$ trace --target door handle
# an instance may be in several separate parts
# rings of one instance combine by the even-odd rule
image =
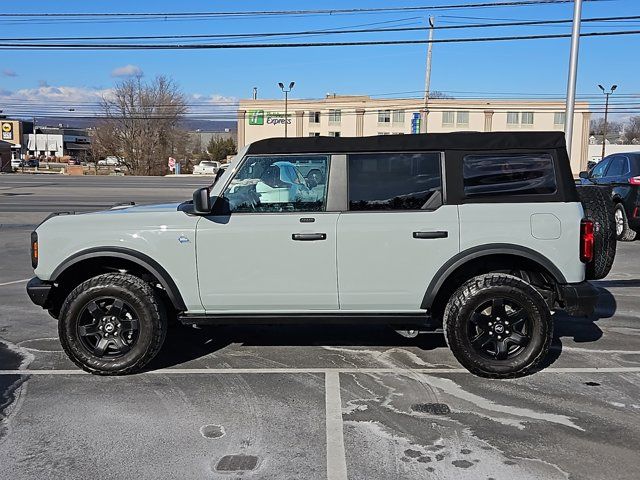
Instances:
[[[422,231],[413,232],[413,238],[418,239],[431,239],[448,238],[448,231],[428,231],[426,232]]]
[[[309,241],[326,240],[327,236],[326,233],[293,233],[292,236],[292,240],[299,241]]]

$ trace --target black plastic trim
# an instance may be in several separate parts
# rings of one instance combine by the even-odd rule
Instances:
[[[63,272],[73,265],[86,259],[105,257],[125,259],[133,262],[149,271],[156,278],[163,287],[176,310],[186,312],[187,308],[177,286],[170,275],[160,264],[150,257],[137,251],[131,249],[120,247],[97,247],[78,252],[65,260],[54,270],[49,281],[54,283]]]
[[[533,250],[523,246],[508,244],[495,243],[482,245],[470,248],[459,253],[446,262],[436,273],[430,283],[426,291],[420,308],[425,309],[430,308],[439,290],[450,275],[459,267],[470,261],[484,256],[495,255],[512,255],[522,257],[537,263],[548,271],[559,284],[567,284],[566,280],[563,274],[548,258]]]
[[[587,281],[578,283],[559,285],[559,290],[563,308],[568,314],[576,316],[589,316],[594,313],[599,294],[598,289]]]
[[[53,285],[51,282],[47,282],[43,281],[37,277],[33,277],[27,284],[26,288],[28,295],[33,303],[44,308],[47,308],[48,304],[47,304]]]
[[[376,313],[323,312],[311,313],[268,313],[236,314],[220,312],[221,313],[193,314],[178,315],[178,320],[184,325],[230,325],[234,324],[253,325],[311,324],[331,324],[335,325],[344,324],[367,324],[371,325],[378,324],[415,325],[429,326],[429,317],[424,313]]]

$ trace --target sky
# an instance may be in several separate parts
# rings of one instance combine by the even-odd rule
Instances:
[[[296,82],[291,98],[319,98],[330,92],[341,94],[367,94],[391,97],[419,97],[424,89],[426,45],[378,46],[225,50],[97,51],[0,51],[0,110],[9,115],[21,102],[35,109],[48,102],[70,107],[94,101],[110,91],[117,82],[137,75],[148,80],[160,74],[173,78],[190,99],[213,105],[251,97],[253,87],[257,87],[259,98],[281,98],[278,82]],[[368,14],[182,20],[63,22],[37,19],[25,21],[0,17],[0,38],[59,36],[205,34],[266,32],[399,26],[424,26],[429,13],[435,15],[436,26],[514,20],[571,19],[573,4],[453,10],[414,11]],[[566,90],[570,39],[550,39],[541,40],[481,43],[434,44],[431,88],[458,97],[508,96],[522,98],[551,95],[561,98]],[[281,10],[436,5],[473,3],[469,0],[337,1],[261,1],[147,0],[127,1],[32,0],[28,2],[4,2],[0,13],[163,12]],[[579,95],[599,102],[597,85],[618,84],[617,95],[640,94],[640,35],[629,36],[581,38],[577,91]],[[570,33],[570,24],[549,26],[446,30],[435,31],[435,38]],[[583,18],[640,15],[640,0],[612,0],[583,3]],[[308,41],[409,39],[426,37],[426,31],[310,37]],[[633,22],[584,24],[583,32],[640,29],[639,19]],[[306,40],[296,37],[276,40],[296,42]]]

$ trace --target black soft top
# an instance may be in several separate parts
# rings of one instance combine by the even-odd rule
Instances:
[[[292,138],[273,138],[256,141],[250,144],[247,153],[252,154],[325,153],[405,151],[486,150],[530,149],[557,149],[566,147],[564,132],[464,132],[394,135],[388,135],[364,137],[314,137]]]

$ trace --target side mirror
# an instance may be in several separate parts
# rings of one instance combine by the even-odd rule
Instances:
[[[579,177],[583,179],[588,179],[589,177],[589,173],[586,171],[582,171],[579,173]]]
[[[193,211],[195,214],[202,215],[210,214],[211,212],[212,206],[209,194],[209,190],[207,187],[203,187],[196,190],[193,194]]]

